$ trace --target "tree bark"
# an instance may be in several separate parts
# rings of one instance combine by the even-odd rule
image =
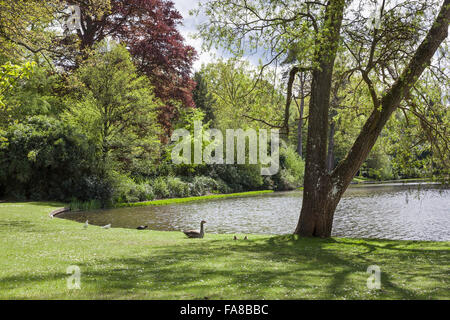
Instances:
[[[389,118],[408,94],[410,89],[415,83],[429,64],[435,52],[448,35],[448,27],[450,16],[450,0],[445,0],[433,25],[400,77],[384,95],[378,100],[374,100],[374,110],[367,120],[354,144],[346,157],[331,174],[327,173],[324,165],[326,156],[324,152],[324,137],[327,133],[326,127],[328,118],[328,106],[325,105],[330,97],[331,78],[322,71],[316,71],[313,76],[313,90],[310,108],[310,112],[305,179],[305,189],[301,214],[295,233],[304,236],[330,237],[335,210],[343,194],[373,147],[378,137]],[[322,96],[322,101],[317,96],[321,91],[328,99]],[[339,5],[336,4],[336,12],[340,11]],[[338,41],[335,37],[326,41]],[[335,33],[340,29],[335,25]]]
[[[282,134],[285,135],[285,138],[287,142],[289,138],[289,127],[290,109],[293,93],[293,86],[295,79],[296,74],[300,71],[298,67],[293,67],[290,72],[289,75],[288,83],[287,88],[287,93],[284,118],[283,126],[283,130]]]
[[[316,50],[315,54],[318,60],[319,67],[314,69],[312,73],[311,95],[310,99],[307,143],[303,201],[300,218],[295,233],[304,236],[317,236],[321,237],[331,233],[331,224],[328,220],[328,212],[334,211],[333,204],[327,201],[330,185],[326,162],[328,134],[328,120],[331,90],[331,86],[334,63],[340,38],[340,32],[345,4],[343,0],[329,1],[325,13],[323,31],[316,43]]]
[[[303,117],[304,103],[304,99],[302,96],[300,103],[300,117],[298,121],[298,135],[297,152],[300,157],[303,158],[303,151],[302,153],[303,147],[303,132],[302,134],[303,126]]]
[[[334,154],[334,140],[335,130],[336,124],[334,120],[331,120],[331,122],[329,134],[328,151],[327,160],[327,168],[328,172],[331,172],[334,168],[334,163],[335,159]]]
[[[300,106],[296,105],[299,107],[299,115],[298,126],[297,131],[298,129],[297,138],[298,136],[297,151],[298,155],[302,158],[303,158],[303,119],[305,100],[305,81],[303,77],[303,75],[301,75],[300,80]]]

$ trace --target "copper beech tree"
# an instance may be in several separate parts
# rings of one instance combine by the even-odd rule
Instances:
[[[159,122],[168,135],[171,130],[172,122],[178,116],[177,103],[184,107],[195,107],[191,91],[196,87],[191,75],[192,64],[197,55],[194,48],[184,43],[184,39],[177,28],[181,23],[183,18],[174,6],[173,2],[169,0],[109,0],[111,9],[96,15],[91,13],[92,5],[90,1],[80,0],[70,0],[69,4],[78,5],[81,9],[81,29],[77,30],[77,35],[79,39],[81,50],[89,49],[95,44],[108,37],[118,40],[125,44],[129,50],[140,71],[148,76],[154,88],[154,94],[164,102],[160,109],[158,117]]]
[[[266,53],[275,59],[287,54],[293,43],[300,47],[298,69],[306,66],[311,69],[311,80],[303,203],[295,234],[308,237],[331,237],[334,213],[341,198],[359,169],[369,154],[390,117],[408,96],[413,86],[430,64],[435,53],[447,37],[450,14],[450,0],[438,1],[355,1],[335,0],[325,1],[237,0],[211,0],[200,6],[199,11],[209,16],[210,20],[200,27],[200,32],[208,44],[218,44],[236,54],[251,50]],[[346,157],[330,172],[327,165],[327,146],[328,140],[330,103],[333,84],[333,72],[338,54],[347,54],[352,62],[346,64],[346,74],[349,78],[358,76],[365,85],[371,99],[372,110]],[[378,7],[370,12],[370,5],[378,3]]]

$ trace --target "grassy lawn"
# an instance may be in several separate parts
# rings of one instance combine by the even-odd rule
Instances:
[[[63,205],[55,203],[0,203],[0,299],[255,299],[450,299],[450,243],[340,239],[297,239],[291,236],[275,237],[250,235],[248,241],[234,241],[232,235],[206,235],[205,239],[195,240],[186,239],[182,232],[164,232],[117,229],[106,230],[92,226],[87,229],[75,222],[49,218],[48,213]],[[81,290],[67,290],[66,285],[66,267],[77,264],[81,269]],[[371,265],[377,265],[382,269],[381,290],[371,291],[366,287],[367,269]]]

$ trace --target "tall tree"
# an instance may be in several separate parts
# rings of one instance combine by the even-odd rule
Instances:
[[[273,74],[265,74],[261,75],[252,67],[248,61],[236,59],[229,59],[226,61],[222,60],[203,66],[201,73],[215,102],[213,108],[216,120],[215,124],[218,128],[225,129],[233,128],[260,127],[264,127],[281,128],[282,119],[278,111],[284,103],[284,98],[278,88],[275,88],[271,82]],[[255,80],[259,77],[261,77],[260,81]]]
[[[121,170],[134,173],[146,173],[155,157],[159,155],[158,130],[156,123],[156,110],[158,106],[158,99],[154,97],[148,79],[144,76],[139,76],[129,54],[123,46],[115,46],[109,50],[104,46],[99,46],[80,67],[74,75],[71,82],[74,87],[74,95],[68,104],[69,110],[66,115],[67,121],[76,123],[98,144],[105,169],[111,163]],[[143,166],[144,172],[139,172]]]
[[[22,65],[16,65],[9,62],[0,66],[0,133],[12,122],[15,120],[12,116],[13,109],[11,105],[5,103],[5,96],[16,88],[21,79],[29,77],[32,73],[34,67],[34,63],[28,62]],[[3,141],[0,137],[0,142],[4,142],[4,138]]]
[[[312,72],[311,95],[309,103],[308,133],[303,202],[299,222],[294,233],[304,236],[330,237],[335,210],[344,192],[368,155],[389,118],[409,94],[411,88],[429,65],[434,54],[447,36],[450,13],[450,0],[440,2],[430,1],[387,3],[383,0],[374,17],[364,16],[364,7],[369,1],[352,2],[343,0],[286,2],[277,0],[271,0],[269,5],[263,0],[230,0],[222,2],[211,0],[203,6],[203,12],[211,17],[211,21],[201,26],[201,32],[207,41],[220,43],[231,51],[241,53],[244,47],[265,49],[278,55],[287,54],[291,43],[305,36],[304,55],[311,58]],[[338,48],[347,50],[354,60],[347,69],[349,78],[356,73],[360,74],[371,97],[372,111],[355,142],[344,160],[330,173],[327,167],[327,150],[330,102],[334,66]]]
[[[215,118],[213,107],[214,107],[215,100],[212,96],[211,92],[209,92],[207,84],[200,72],[196,72],[194,76],[194,81],[196,82],[196,86],[193,92],[193,97],[196,107],[204,112],[205,116],[203,121],[208,122],[214,122]]]
[[[67,9],[68,1],[58,0],[49,0],[45,1],[35,0],[2,0],[0,3],[0,54],[5,54],[11,59],[17,59],[23,57],[28,57],[33,54],[38,54],[43,56],[50,60],[47,56],[60,58],[68,53],[67,48],[62,48],[59,44],[64,37],[59,31],[71,15]],[[85,0],[87,7],[87,12],[91,15],[101,15],[109,9],[109,0]]]
[[[158,120],[168,134],[170,133],[172,120],[178,116],[177,106],[178,102],[184,107],[194,107],[192,92],[196,84],[191,78],[191,69],[193,61],[196,57],[196,53],[193,47],[186,45],[183,38],[177,28],[182,23],[182,17],[174,7],[173,1],[167,0],[110,0],[111,10],[100,15],[94,15],[89,12],[91,4],[81,0],[71,0],[70,3],[80,6],[81,10],[81,29],[76,30],[81,43],[81,50],[90,49],[94,44],[108,37],[122,41],[127,47],[134,59],[139,71],[144,73],[149,77],[154,88],[154,94],[164,102],[160,109]]]

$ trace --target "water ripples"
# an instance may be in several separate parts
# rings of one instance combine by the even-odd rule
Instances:
[[[222,199],[156,207],[125,208],[90,212],[64,214],[60,217],[83,222],[88,219],[91,224],[104,225],[111,223],[113,227],[134,228],[140,225],[149,225],[149,229],[169,231],[198,228],[201,220],[207,220],[206,231],[211,233],[274,234],[288,234],[293,232],[298,221],[302,199],[299,191],[264,195],[255,197]],[[379,185],[351,188],[347,191],[336,210],[332,236],[359,238],[378,238],[402,240],[419,240],[450,241],[450,190],[431,185],[399,185]]]

